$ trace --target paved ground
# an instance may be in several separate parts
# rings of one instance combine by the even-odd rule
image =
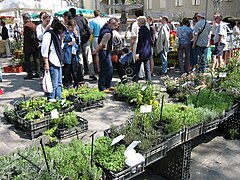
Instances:
[[[222,179],[240,179],[240,141],[238,140],[231,141],[223,139],[221,136],[217,136],[207,143],[202,144],[193,149],[192,153],[190,173],[191,173],[191,179],[203,180]],[[90,141],[89,135],[93,132],[98,131],[97,136],[101,136],[104,130],[110,127],[111,123],[117,125],[122,123],[130,117],[133,113],[133,108],[122,102],[113,101],[111,93],[105,101],[105,105],[103,108],[93,109],[80,113],[82,117],[86,118],[89,124],[89,128],[88,132],[82,135],[85,141]],[[19,74],[3,74],[3,82],[0,83],[0,86],[3,90],[3,95],[0,95],[0,104],[4,104],[11,107],[14,102],[23,98],[23,93],[26,97],[37,96],[42,96],[43,94],[40,83],[41,79],[29,80],[22,80],[26,73],[21,73]],[[35,145],[39,143],[39,138],[31,141],[23,132],[15,130],[12,125],[6,124],[2,116],[4,108],[0,107],[0,155],[8,153],[22,147],[25,147],[32,144]],[[146,171],[144,174],[135,178],[137,180],[147,179],[148,180],[161,180],[161,178],[150,171]],[[6,59],[0,59],[0,66],[7,65],[9,61]],[[159,76],[154,77],[154,83],[159,83]],[[113,81],[117,82],[119,78],[114,78]],[[96,83],[95,81],[90,83]],[[44,138],[45,142],[46,138]]]

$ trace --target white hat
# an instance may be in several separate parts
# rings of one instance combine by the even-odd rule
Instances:
[[[203,13],[199,13],[195,16],[197,17],[198,16],[204,18],[205,18],[205,14]]]

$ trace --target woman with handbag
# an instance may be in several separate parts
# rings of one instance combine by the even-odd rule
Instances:
[[[59,20],[54,20],[51,26],[52,26],[52,30],[47,31],[43,36],[42,46],[41,51],[44,61],[45,65],[44,64],[45,75],[50,74],[52,86],[52,90],[51,92],[51,88],[48,93],[48,99],[61,99],[62,81],[62,64],[64,57],[63,51],[62,48],[62,39],[63,39],[66,28]]]

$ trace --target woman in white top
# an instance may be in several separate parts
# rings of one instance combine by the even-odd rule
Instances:
[[[61,99],[62,81],[62,64],[64,57],[62,46],[63,42],[64,32],[67,28],[58,20],[54,20],[52,24],[52,30],[48,30],[43,36],[42,43],[41,51],[44,61],[44,70],[50,72],[53,90],[53,92],[49,94],[48,95],[48,99]]]

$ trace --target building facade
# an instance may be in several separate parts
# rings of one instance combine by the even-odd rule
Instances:
[[[213,18],[214,12],[214,6],[212,0],[143,0],[144,6],[144,10],[147,15],[151,15],[155,18],[157,18],[163,15],[167,15],[172,20],[178,20],[179,18],[186,17],[193,17],[193,15],[197,12],[205,13],[207,18],[211,20]],[[220,4],[219,9],[219,13],[221,13],[224,17],[228,16],[235,17],[240,17],[240,7],[239,9],[240,0],[223,0]]]

